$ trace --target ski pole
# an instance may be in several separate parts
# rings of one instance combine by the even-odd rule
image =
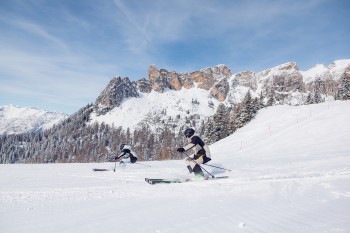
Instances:
[[[204,165],[216,168],[223,169],[221,170],[233,171],[229,169],[228,169],[215,166],[207,164],[202,164]]]
[[[183,152],[184,154],[194,162],[197,164],[195,165],[197,165],[202,169],[208,173],[212,178],[215,178],[215,176],[210,173],[205,169],[198,164],[193,158],[189,157],[187,153]]]
[[[116,172],[116,164],[118,159],[122,157],[123,156],[118,156],[120,157],[115,158],[115,165],[113,171]]]
[[[117,160],[115,160],[115,165],[113,171],[116,172],[116,166]]]

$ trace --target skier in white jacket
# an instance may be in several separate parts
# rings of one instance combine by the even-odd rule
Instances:
[[[128,159],[130,159],[130,163],[135,163],[137,160],[138,159],[136,154],[135,152],[131,150],[131,146],[130,145],[122,144],[120,146],[121,153],[117,156],[116,155],[115,160],[122,158],[122,160],[120,162],[121,165],[124,165],[125,162],[128,162]]]
[[[195,131],[191,128],[189,128],[184,131],[184,134],[187,139],[189,143],[189,144],[183,147],[177,149],[178,152],[183,153],[186,151],[193,149],[192,150],[193,153],[186,158],[185,161],[190,172],[190,173],[194,172],[195,175],[203,177],[205,175],[204,174],[199,164],[204,164],[210,161],[211,157],[209,148],[203,141],[199,136],[194,135]]]

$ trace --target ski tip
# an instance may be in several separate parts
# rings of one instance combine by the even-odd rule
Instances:
[[[145,181],[150,184],[155,184],[152,182],[153,181],[147,178],[145,178]]]

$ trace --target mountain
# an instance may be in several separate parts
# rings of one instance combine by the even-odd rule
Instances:
[[[103,122],[107,124],[132,129],[139,128],[146,124],[155,129],[167,126],[179,130],[181,126],[188,125],[197,126],[215,113],[220,102],[229,107],[240,103],[249,89],[253,98],[261,96],[265,105],[269,98],[273,97],[277,104],[300,105],[305,104],[309,94],[318,95],[323,100],[336,97],[341,78],[350,68],[350,59],[335,61],[326,67],[322,65],[318,65],[306,71],[301,71],[295,62],[290,62],[259,72],[248,71],[232,74],[231,70],[225,64],[188,73],[178,73],[174,71],[170,72],[164,69],[157,69],[155,65],[150,66],[148,70],[148,78],[135,81],[131,81],[127,78],[115,77],[110,82],[97,99],[94,105],[94,111],[91,115],[91,124],[96,122],[100,124]]]
[[[63,120],[67,118],[67,115],[60,113],[54,112],[50,112],[43,110],[35,109],[37,108],[20,107],[12,105],[9,105],[0,107],[0,134],[21,134],[19,133],[38,131],[45,129],[51,128],[55,124],[57,124]]]
[[[105,161],[112,156],[117,154],[121,143],[132,144],[135,152],[139,155],[140,160],[157,160],[180,159],[176,149],[184,143],[183,130],[188,127],[193,127],[198,135],[202,137],[210,145],[232,134],[247,124],[263,108],[274,105],[299,105],[325,102],[329,102],[335,99],[344,100],[350,100],[350,60],[340,60],[325,68],[315,68],[305,73],[300,70],[295,62],[286,63],[261,72],[255,73],[250,71],[233,74],[227,66],[223,65],[204,69],[190,73],[179,74],[174,71],[169,72],[164,69],[157,69],[154,65],[149,68],[148,78],[135,81],[131,81],[127,78],[116,77],[112,79],[98,97],[94,104],[89,104],[48,130],[34,134],[0,136],[0,163],[40,163],[63,162],[88,162]]]
[[[220,103],[224,104],[228,107],[236,105],[242,101],[249,89],[253,98],[262,96],[265,104],[272,96],[278,104],[300,105],[306,103],[308,95],[318,93],[323,99],[336,97],[342,75],[346,74],[346,70],[350,70],[350,59],[336,60],[336,61],[327,66],[319,64],[306,71],[301,71],[295,62],[289,62],[260,72],[246,71],[233,74],[229,67],[223,64],[188,73],[179,73],[162,69],[158,69],[155,65],[151,65],[148,70],[148,77],[133,81],[126,77],[114,77],[100,94],[96,100],[93,107],[94,111],[90,114],[90,125],[104,123],[111,126],[127,128],[132,130],[141,128],[146,125],[154,131],[159,130],[165,126],[172,128],[176,131],[182,130],[186,126],[198,127],[211,116],[215,113]],[[5,133],[9,134],[46,129],[66,118],[66,114],[52,113],[32,108],[20,108],[12,106],[5,106],[0,109],[0,135]]]
[[[193,178],[193,174],[189,174],[184,161],[169,160],[140,162],[122,167],[117,166],[117,171],[93,172],[92,168],[114,169],[114,162],[99,163],[51,164],[0,164],[0,180],[1,226],[2,232],[11,233],[63,232],[86,233],[104,232],[133,233],[165,232],[170,233],[186,232],[197,233],[210,232],[279,233],[350,232],[350,166],[349,151],[350,125],[348,121],[350,114],[350,101],[336,101],[307,106],[275,106],[262,109],[250,123],[232,135],[210,146],[212,160],[208,164],[233,170],[229,172],[204,165],[202,166],[215,176],[229,175],[229,179],[199,181],[177,184],[163,184],[151,186],[144,181],[145,177],[154,178]],[[135,219],[129,213],[142,217]]]

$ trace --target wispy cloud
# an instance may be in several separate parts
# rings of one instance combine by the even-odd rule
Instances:
[[[236,0],[213,1],[209,0],[190,0],[186,1],[166,0],[139,1],[135,0],[110,0],[97,2],[92,0],[60,1],[17,0],[1,2],[0,13],[0,91],[15,100],[14,96],[31,97],[36,96],[37,100],[65,105],[69,102],[79,107],[83,101],[90,102],[94,100],[113,75],[127,76],[134,80],[147,76],[148,65],[155,64],[162,68],[183,71],[191,71],[205,67],[224,63],[236,71],[247,69],[258,71],[291,60],[305,64],[309,64],[315,61],[319,63],[327,57],[345,56],[350,53],[348,42],[350,38],[349,31],[344,29],[349,18],[346,9],[350,5],[344,0],[311,0],[307,1],[295,0],[254,0],[250,1]]]

